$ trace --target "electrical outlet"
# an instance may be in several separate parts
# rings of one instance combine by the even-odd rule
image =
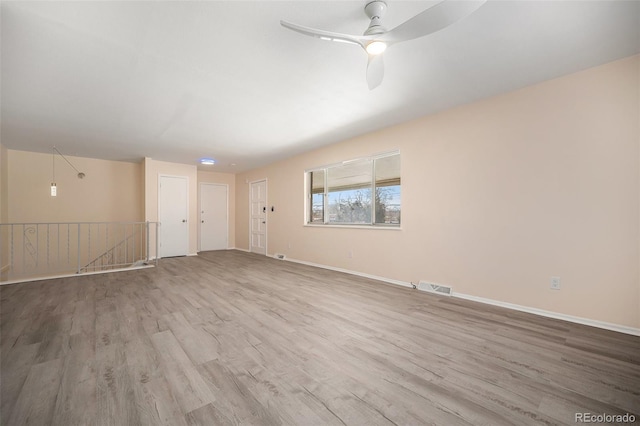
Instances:
[[[353,258],[353,250],[349,250],[347,256],[349,258]]]
[[[551,277],[550,282],[550,288],[556,290],[560,290],[561,286],[560,277]]]

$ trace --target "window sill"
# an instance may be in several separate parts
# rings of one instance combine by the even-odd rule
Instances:
[[[353,229],[386,230],[391,230],[400,231],[402,230],[401,226],[383,225],[366,225],[344,224],[321,224],[305,223],[304,225],[305,227],[320,228],[344,228]]]

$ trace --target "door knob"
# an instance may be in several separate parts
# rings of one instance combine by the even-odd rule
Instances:
[[[204,220],[202,220],[201,223],[204,223]]]
[[[262,221],[263,224],[267,223],[265,222],[267,221]]]
[[[182,222],[185,223],[188,221],[185,219],[183,219]]]

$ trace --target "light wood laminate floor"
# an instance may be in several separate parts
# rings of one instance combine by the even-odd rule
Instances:
[[[533,425],[574,424],[575,412],[640,415],[640,338],[447,297],[440,297],[363,278],[235,251],[205,252],[196,257],[163,259],[158,268],[1,286],[1,425],[243,425]]]

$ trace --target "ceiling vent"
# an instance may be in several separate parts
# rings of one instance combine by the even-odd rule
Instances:
[[[417,287],[420,290],[447,296],[451,296],[453,292],[452,291],[452,287],[434,283],[424,281],[420,281]]]

